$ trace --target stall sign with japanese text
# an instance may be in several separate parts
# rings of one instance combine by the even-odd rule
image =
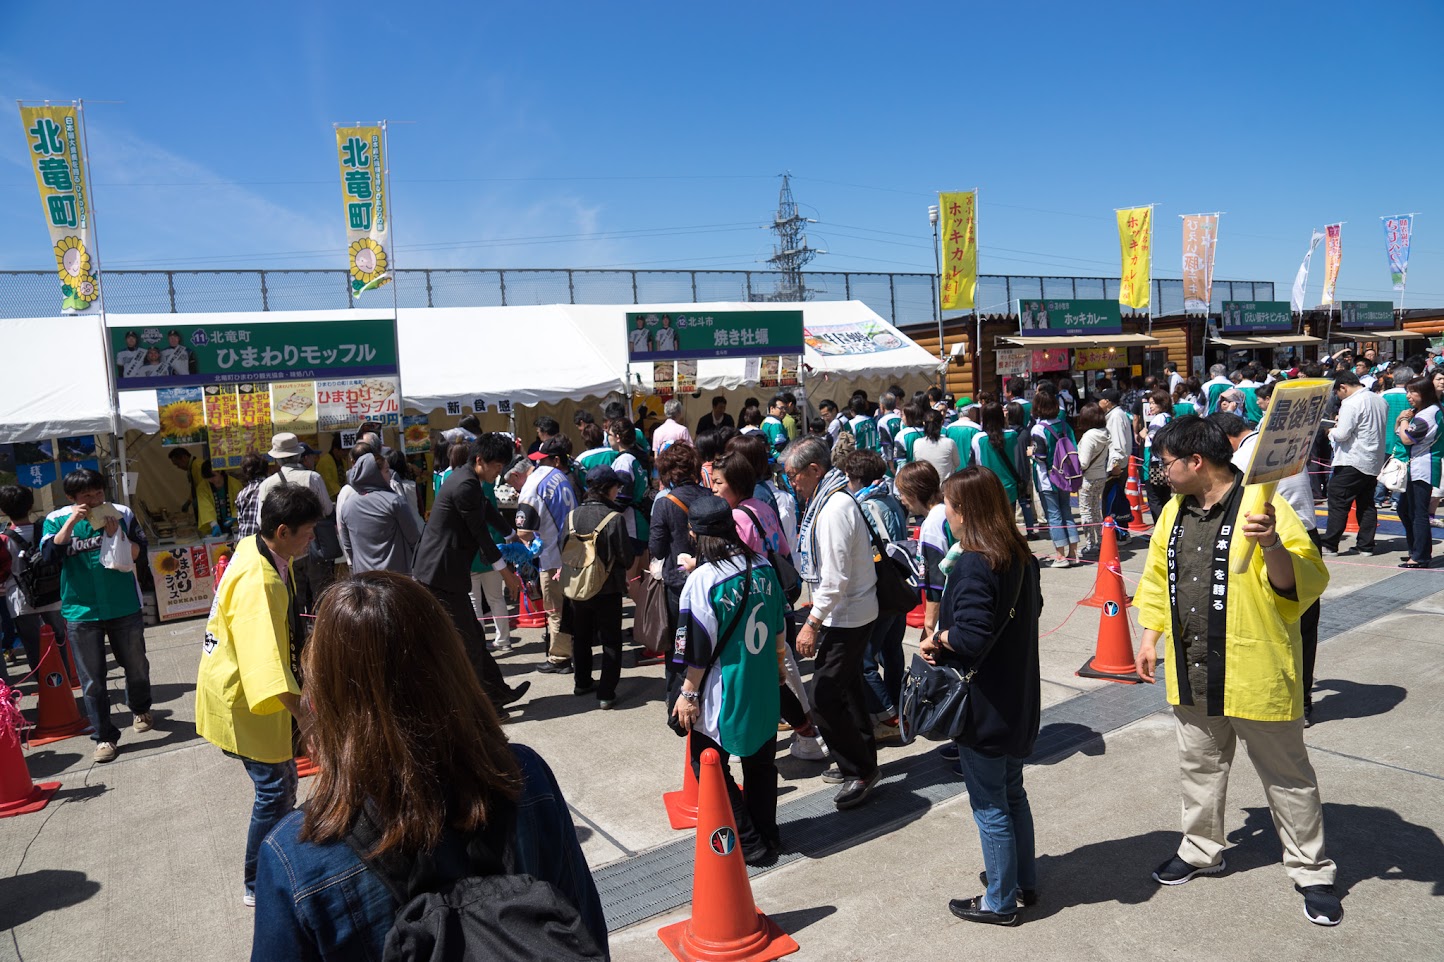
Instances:
[[[371,377],[320,381],[316,385],[319,430],[332,431],[345,427],[355,427],[361,420],[373,420],[385,426],[400,425],[400,403],[399,384],[395,378]]]
[[[1276,482],[1296,474],[1306,467],[1333,382],[1327,379],[1308,379],[1296,381],[1286,381],[1277,385],[1260,429],[1259,437],[1244,479],[1245,484]]]
[[[69,314],[99,314],[99,266],[93,247],[94,222],[89,203],[86,154],[80,111],[76,106],[45,105],[19,108],[25,131],[28,157],[38,186],[57,269],[62,312]]]
[[[151,550],[149,559],[156,590],[157,612],[161,620],[206,614],[210,609],[214,592],[212,569],[207,544],[155,548]]]
[[[977,281],[977,230],[976,191],[954,193],[942,193],[938,196],[941,215],[941,236],[943,273],[940,290],[941,310],[974,310]]]
[[[629,361],[634,362],[730,357],[764,356],[785,353],[801,354],[803,350],[803,313],[797,309],[729,312],[626,312],[625,321]]]
[[[1118,334],[1122,332],[1121,310],[1118,302],[1111,300],[1077,300],[1021,299],[1016,303],[1020,322],[1020,334],[1025,336],[1096,335]]]
[[[1340,301],[1338,305],[1339,313],[1339,325],[1340,329],[1365,330],[1393,330],[1395,326],[1394,317],[1394,304],[1390,301]]]
[[[1081,371],[1105,370],[1109,368],[1128,367],[1127,351],[1120,352],[1117,348],[1098,347],[1077,348],[1074,352],[1074,368]]]
[[[1221,315],[1221,330],[1225,333],[1290,333],[1293,329],[1293,316],[1290,302],[1277,301],[1259,302],[1243,302],[1227,301],[1222,304]]]
[[[165,330],[158,326],[133,328],[113,327],[109,330],[111,355],[117,371],[117,388],[123,390],[239,382],[397,374],[398,368],[394,319],[376,319],[267,323],[213,323],[201,328],[180,323]]]
[[[1000,377],[1013,377],[1017,376],[1026,377],[1030,372],[1032,350],[1025,348],[996,349],[996,374]]]
[[[386,191],[385,132],[381,126],[336,127],[336,140],[345,211],[351,292],[355,297],[389,283],[392,276],[391,238]]]

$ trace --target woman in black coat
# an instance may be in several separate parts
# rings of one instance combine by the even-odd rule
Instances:
[[[959,739],[960,759],[984,855],[986,892],[978,897],[950,900],[950,912],[964,920],[1003,925],[1017,925],[1019,902],[1029,906],[1037,900],[1033,818],[1023,783],[1022,760],[1031,753],[1040,725],[1040,680],[1038,650],[1038,617],[1042,604],[1038,565],[1016,525],[1001,482],[988,469],[974,466],[953,474],[942,487],[948,524],[957,542],[943,562],[946,581],[939,617],[939,631],[921,645],[921,655],[930,662],[954,663],[963,671],[973,670],[967,732]]]

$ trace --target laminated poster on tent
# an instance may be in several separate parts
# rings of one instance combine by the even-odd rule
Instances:
[[[316,383],[318,418],[318,427],[323,431],[333,431],[343,428],[353,428],[364,420],[372,420],[384,426],[400,426],[400,396],[398,379],[394,377],[375,376],[371,377],[320,381]]]
[[[404,415],[402,419],[403,449],[407,456],[428,453],[431,449],[431,434],[429,424],[429,415],[425,414],[417,415]]]
[[[199,386],[175,388],[162,388],[157,390],[157,406],[160,428],[160,442],[162,446],[197,445],[207,442],[207,431],[204,406],[204,392]]]
[[[671,397],[674,393],[675,365],[673,361],[659,361],[653,363],[653,389],[656,396],[665,400]]]
[[[778,383],[779,387],[794,387],[799,385],[800,381],[799,377],[803,358],[799,355],[785,355],[779,357],[779,370]]]
[[[204,387],[205,410],[212,466],[217,469],[232,467],[231,460],[233,456],[237,467],[244,450],[240,433],[240,415],[236,384],[217,384]]]
[[[698,362],[695,360],[688,360],[684,359],[676,361],[676,392],[680,395],[689,395],[697,392]]]
[[[302,436],[315,434],[317,430],[316,382],[310,380],[272,381],[269,386],[271,419],[276,433],[290,432]]]
[[[776,388],[779,384],[780,357],[768,356],[760,359],[757,382],[760,388],[767,389]]]
[[[100,464],[97,453],[97,443],[95,435],[83,435],[59,438],[56,445],[58,458],[61,464],[57,474],[62,477],[72,471],[83,469],[99,472]]]

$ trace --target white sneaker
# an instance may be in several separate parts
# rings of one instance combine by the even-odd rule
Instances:
[[[93,755],[93,760],[97,763],[106,763],[114,760],[117,755],[117,747],[112,743],[103,741],[96,744]]]
[[[255,908],[256,904],[256,898],[254,894],[250,893],[245,893],[243,896],[243,905],[250,908]]]
[[[512,651],[512,643],[508,640],[494,640],[488,643],[488,650],[497,653],[506,653]]]
[[[1055,569],[1066,569],[1072,567],[1073,563],[1068,558],[1054,557],[1048,561],[1048,567]]]
[[[801,760],[814,761],[822,760],[830,756],[830,752],[820,736],[805,736],[798,734],[794,734],[790,750],[790,756]]]

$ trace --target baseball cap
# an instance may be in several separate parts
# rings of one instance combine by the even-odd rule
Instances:
[[[956,399],[955,406],[958,409],[963,409],[973,405],[973,399],[969,396],[961,396]]]
[[[600,465],[590,469],[586,475],[586,490],[591,491],[599,491],[611,486],[622,484],[622,479],[618,473],[610,467],[605,465]]]
[[[568,444],[563,438],[559,437],[549,438],[541,444],[537,451],[527,456],[533,461],[540,461],[549,457],[565,457],[568,452]]]
[[[537,531],[540,527],[540,516],[535,506],[524,502],[517,505],[514,520],[514,526],[517,530],[530,531]]]
[[[731,507],[726,500],[715,495],[708,495],[698,499],[691,504],[688,516],[690,529],[696,534],[710,536],[724,536],[737,531]]]

